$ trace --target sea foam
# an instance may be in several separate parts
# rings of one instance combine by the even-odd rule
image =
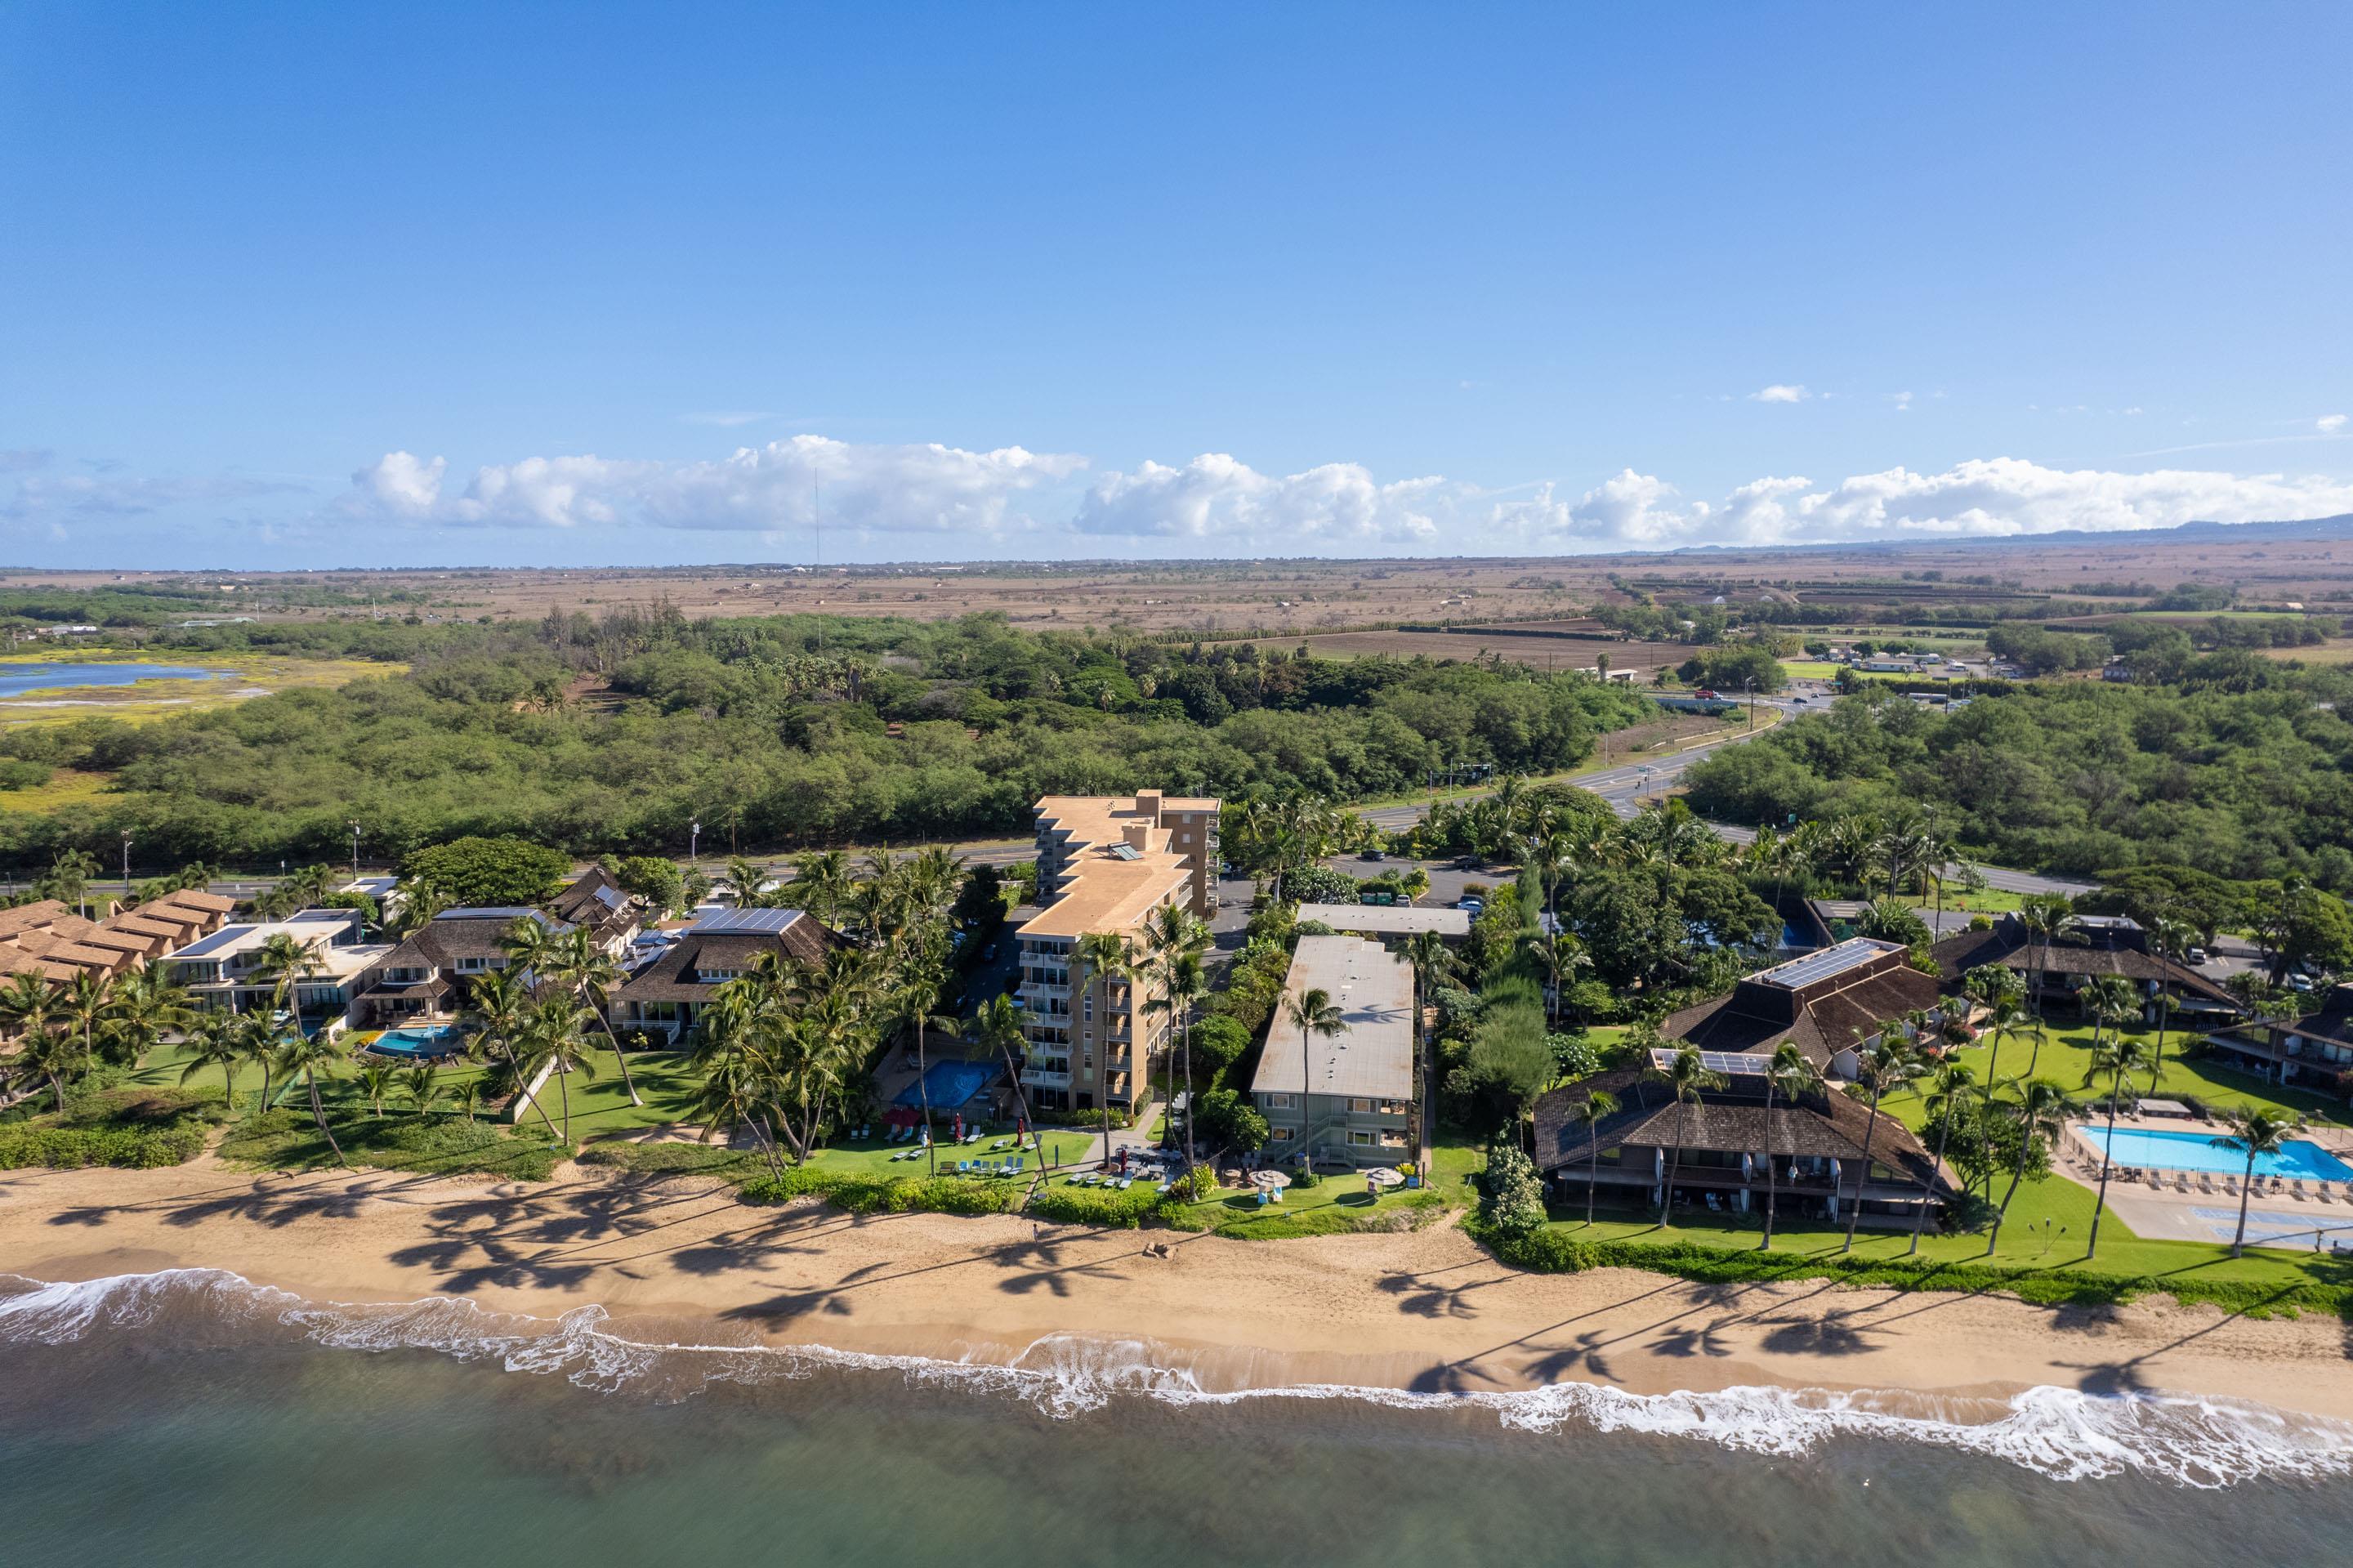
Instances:
[[[317,1303],[219,1269],[185,1268],[59,1284],[0,1274],[0,1344],[67,1344],[111,1330],[162,1330],[178,1343],[215,1343],[264,1328],[293,1332],[324,1347],[367,1351],[424,1350],[527,1373],[562,1376],[585,1388],[676,1400],[714,1383],[762,1383],[803,1379],[827,1370],[884,1372],[917,1383],[1018,1399],[1057,1420],[1085,1414],[1124,1397],[1179,1405],[1347,1399],[1401,1410],[1475,1409],[1492,1412],[1505,1429],[1538,1434],[1577,1428],[1682,1437],[1760,1454],[1798,1456],[1841,1436],[1899,1440],[1970,1451],[2066,1481],[2132,1473],[2198,1489],[2262,1478],[2316,1478],[2353,1474],[2353,1425],[2230,1398],[2142,1392],[2107,1394],[2041,1385],[2005,1400],[1758,1386],[1645,1394],[1576,1381],[1516,1392],[1432,1393],[1322,1383],[1229,1390],[1207,1387],[1189,1355],[1147,1340],[1059,1334],[1037,1340],[1011,1362],[849,1351],[827,1347],[641,1341],[614,1331],[605,1308],[585,1305],[553,1319],[487,1310],[462,1298],[432,1298],[399,1304]]]

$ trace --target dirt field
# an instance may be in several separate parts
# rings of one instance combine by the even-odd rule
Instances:
[[[1300,640],[1318,657],[1354,658],[1383,654],[1466,661],[1493,656],[1544,671],[1594,669],[1598,655],[1607,654],[1612,671],[1631,670],[1641,679],[1661,664],[1672,666],[1689,657],[1693,650],[1680,644],[1520,636],[1484,628],[1448,632],[1364,631],[1308,636]],[[1288,641],[1266,640],[1270,645],[1293,646]]]
[[[2179,542],[2143,533],[2116,540],[2009,541],[1960,545],[1440,560],[997,563],[857,567],[817,570],[780,564],[653,569],[484,569],[281,574],[0,573],[0,586],[101,588],[132,582],[180,584],[208,597],[232,587],[222,607],[273,618],[365,614],[369,599],[421,593],[425,615],[519,618],[666,599],[691,617],[807,611],[937,619],[992,610],[1025,625],[1188,632],[1207,637],[1290,637],[1404,622],[1559,622],[1627,598],[1620,583],[1676,603],[1722,594],[1729,606],[1763,598],[1820,606],[1825,624],[1874,620],[1862,601],[1933,602],[2054,594],[2122,577],[2166,588],[2180,582],[2232,583],[2254,604],[2296,601],[2333,610],[2353,602],[2353,537],[2215,536],[2203,529]],[[350,597],[348,608],[307,609],[271,602],[272,589],[329,589]],[[2129,610],[2136,600],[2109,599],[2100,604]]]

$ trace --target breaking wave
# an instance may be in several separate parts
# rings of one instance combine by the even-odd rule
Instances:
[[[257,1330],[288,1332],[329,1348],[371,1351],[423,1350],[529,1373],[563,1376],[585,1388],[681,1399],[715,1382],[756,1384],[803,1379],[827,1370],[889,1372],[913,1383],[1015,1398],[1058,1420],[1096,1410],[1121,1397],[1142,1397],[1177,1406],[1267,1400],[1352,1400],[1400,1410],[1476,1409],[1493,1412],[1504,1428],[1538,1434],[1575,1428],[1680,1437],[1760,1454],[1795,1456],[1842,1436],[1889,1439],[1948,1447],[2007,1461],[2050,1478],[2076,1481],[2130,1473],[2199,1489],[2263,1478],[2316,1478],[2353,1474],[2353,1425],[2229,1398],[2143,1393],[2108,1395],[2041,1385],[2005,1400],[1755,1386],[1650,1395],[1577,1382],[1512,1393],[1433,1393],[1324,1383],[1228,1390],[1206,1387],[1193,1357],[1150,1340],[1056,1335],[1037,1340],[1011,1363],[838,1351],[827,1347],[645,1341],[615,1331],[605,1308],[586,1305],[554,1319],[489,1311],[459,1298],[382,1305],[316,1303],[216,1268],[186,1268],[57,1284],[0,1274],[0,1344],[66,1344],[121,1329],[158,1331],[190,1346],[248,1342]]]

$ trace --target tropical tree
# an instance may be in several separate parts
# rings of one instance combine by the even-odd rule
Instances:
[[[177,1080],[184,1086],[207,1067],[218,1067],[224,1077],[224,1102],[232,1113],[235,1109],[234,1077],[237,1065],[246,1058],[246,1050],[238,1039],[231,1015],[200,1014],[185,1033],[184,1048],[190,1057]]]
[[[534,1075],[542,1065],[549,1065],[558,1084],[562,1116],[561,1142],[567,1153],[575,1147],[570,1134],[568,1086],[571,1075],[576,1072],[586,1080],[594,1078],[596,1070],[583,1031],[582,1010],[569,997],[558,996],[536,1001],[525,1021],[518,1053],[526,1067]]]
[[[1313,1171],[1308,1101],[1312,1087],[1311,1038],[1318,1033],[1328,1038],[1340,1034],[1345,1027],[1344,1012],[1324,988],[1310,988],[1284,998],[1282,1015],[1285,1022],[1301,1032],[1302,1044],[1303,1088],[1300,1108],[1299,1152],[1307,1170]]]
[[[1181,1145],[1185,1168],[1189,1178],[1194,1165],[1193,1137],[1195,1097],[1190,1044],[1193,1012],[1211,991],[1200,953],[1177,951],[1167,959],[1155,994],[1145,1002],[1147,1012],[1172,1012],[1178,1021],[1185,1110]]]
[[[373,1117],[380,1120],[383,1116],[383,1102],[395,1086],[397,1070],[388,1063],[370,1062],[362,1065],[356,1076],[363,1096],[370,1105]]]
[[[450,1097],[470,1124],[474,1121],[481,1090],[480,1077],[469,1077],[459,1083]]]
[[[1109,1021],[1112,1016],[1114,987],[1131,986],[1135,977],[1134,959],[1126,935],[1106,932],[1083,934],[1078,939],[1075,955],[1083,976],[1080,990],[1096,987],[1104,1032],[1102,1123],[1103,1131],[1103,1159],[1107,1163],[1112,1158],[1112,1118],[1109,1097],[1109,1071],[1110,1065]]]
[[[2214,1147],[2239,1150],[2245,1157],[2240,1192],[2241,1202],[2232,1251],[2233,1258],[2242,1256],[2253,1167],[2258,1158],[2277,1152],[2307,1125],[2302,1116],[2262,1107],[2242,1107],[2221,1109],[2220,1118],[2232,1128],[2230,1134],[2211,1139]]]
[[[320,972],[319,959],[310,947],[282,930],[268,938],[257,952],[251,972],[272,982],[272,1012],[288,1012],[297,1033],[301,1032],[300,1018],[291,1006],[299,982]]]
[[[523,967],[511,961],[507,969],[489,970],[476,977],[466,989],[463,1017],[473,1027],[472,1046],[491,1053],[504,1064],[517,1095],[524,1092],[530,1075],[523,1057],[524,1038],[534,1012],[530,989],[522,978]],[[540,1097],[533,1096],[531,1102],[553,1141],[561,1139],[556,1126]]]
[[[67,983],[55,989],[53,1012],[58,1019],[79,1035],[84,1058],[94,1058],[97,1053],[96,1035],[100,1022],[109,1014],[112,1001],[111,978],[89,969],[79,969]]]
[[[161,965],[150,965],[116,980],[105,1025],[108,1054],[125,1065],[134,1065],[163,1043],[166,1034],[186,1031],[195,1018],[187,993]]]
[[[2038,1145],[2048,1147],[2064,1134],[2068,1100],[2063,1086],[2048,1080],[2028,1079],[2016,1082],[2018,1099],[2011,1104],[2009,1114],[2019,1128],[2019,1148],[2016,1162],[1991,1226],[1986,1255],[1991,1255],[1998,1245],[2000,1230],[2011,1201]]]
[[[58,1017],[53,987],[47,979],[33,971],[21,971],[9,976],[0,987],[0,1029],[11,1033],[29,1033],[48,1028]]]
[[[2121,1104],[2131,1077],[2148,1064],[2147,1047],[2137,1039],[2120,1033],[2105,1041],[2094,1041],[2083,1086],[2091,1087],[2101,1077],[2108,1081],[2106,1136],[2103,1142],[2101,1168],[2095,1206],[2087,1245],[2086,1259],[2095,1256],[2097,1239],[2104,1213],[2105,1193],[2114,1163],[2110,1149]]]
[[[607,1019],[610,993],[625,977],[621,968],[586,925],[554,930],[531,916],[514,921],[502,942],[511,970],[521,969],[565,991],[581,1005],[603,1033],[618,1066],[631,1106],[642,1106],[621,1046]]]
[[[1822,1075],[1793,1041],[1784,1040],[1778,1044],[1763,1075],[1766,1088],[1765,1149],[1767,1175],[1767,1203],[1763,1234],[1758,1250],[1769,1250],[1777,1218],[1778,1178],[1772,1146],[1773,1102],[1777,1094],[1792,1107],[1807,1095],[1821,1091]]]
[[[1931,1171],[1931,1189],[1937,1172],[1942,1170],[1953,1118],[1962,1110],[1961,1101],[1975,1084],[1975,1073],[1964,1064],[1947,1060],[1936,1068],[1926,1104],[1929,1116],[1938,1122],[1938,1133]],[[1917,1207],[1906,1255],[1916,1255],[1929,1207],[1926,1193]]]
[[[272,1075],[276,1068],[280,1033],[275,1024],[274,1017],[257,1009],[235,1016],[232,1027],[243,1059],[253,1062],[262,1073],[262,1086],[256,1109],[265,1111],[270,1107]]]
[[[1851,1252],[1862,1205],[1862,1194],[1869,1181],[1873,1148],[1880,1118],[1879,1107],[1885,1094],[1905,1085],[1916,1074],[1918,1057],[1905,1036],[1902,1023],[1891,1022],[1881,1026],[1875,1037],[1859,1053],[1857,1082],[1867,1090],[1870,1114],[1862,1154],[1856,1200],[1850,1209],[1841,1250],[1842,1254]]]
[[[907,980],[895,991],[888,1005],[902,1025],[911,1029],[914,1037],[918,1092],[930,1174],[937,1174],[937,1146],[931,1137],[931,1109],[928,1097],[927,1032],[934,1029],[953,1039],[961,1036],[960,1022],[953,1015],[940,1012],[944,982],[935,970]]]
[[[820,919],[829,927],[838,925],[839,911],[856,885],[846,852],[831,849],[805,856],[798,863],[790,886],[813,905]]]
[[[2032,978],[2029,987],[2033,1013],[2038,1022],[2042,1018],[2042,1001],[2049,949],[2053,941],[2072,935],[2080,928],[2071,900],[2059,894],[2028,894],[2021,898],[2018,917],[2029,935],[2029,961]]]
[[[2150,937],[2161,964],[2159,991],[2155,1000],[2158,1033],[2152,1063],[2150,1089],[2155,1095],[2162,1072],[2166,1033],[2171,1013],[2176,1010],[2172,988],[2172,965],[2186,961],[2187,949],[2198,940],[2200,933],[2186,922],[2162,914],[2154,920]]]
[[[1431,1142],[1428,1122],[1435,1114],[1431,1080],[1433,1054],[1427,1026],[1433,994],[1441,984],[1455,976],[1460,967],[1460,958],[1437,931],[1424,930],[1407,938],[1402,952],[1415,974],[1415,1023],[1420,1083],[1420,1114],[1424,1121],[1419,1140],[1425,1148]]]
[[[318,1086],[319,1074],[332,1071],[345,1060],[344,1048],[323,1030],[315,1037],[306,1036],[298,1029],[291,1031],[278,1048],[276,1058],[277,1068],[290,1078],[299,1075],[305,1085],[316,1124],[335,1155],[338,1165],[348,1169],[349,1163],[329,1125]]]
[[[62,1116],[67,1108],[67,1083],[87,1072],[92,1060],[88,1047],[79,1035],[54,1022],[45,1022],[24,1033],[16,1056],[16,1065],[47,1082],[54,1095],[57,1111]]]
[[[1036,1127],[1028,1100],[1022,1069],[1026,1056],[1028,1015],[1012,996],[1001,994],[984,1000],[976,1012],[970,1031],[986,1050],[994,1050],[1003,1057],[1015,1090],[1025,1132],[1034,1131]],[[1050,1146],[1040,1139],[1041,1164],[1050,1164]]]
[[[1598,1184],[1599,1124],[1621,1108],[1618,1098],[1607,1090],[1589,1088],[1582,1099],[1572,1101],[1567,1108],[1567,1120],[1585,1128],[1588,1143],[1588,1167],[1587,1223],[1589,1228],[1594,1223],[1596,1188]]]
[[[1672,1150],[1665,1181],[1662,1187],[1659,1224],[1662,1229],[1671,1228],[1672,1202],[1688,1107],[1700,1103],[1704,1091],[1723,1086],[1723,1075],[1705,1066],[1699,1049],[1686,1042],[1680,1044],[1663,1065],[1654,1064],[1647,1069],[1649,1075],[1663,1082],[1676,1101],[1675,1148]]]

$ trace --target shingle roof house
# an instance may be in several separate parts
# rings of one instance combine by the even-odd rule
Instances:
[[[1884,1022],[1912,1011],[1936,1008],[1940,1001],[1937,981],[1912,967],[1908,949],[1899,943],[1866,938],[1856,938],[1767,969],[1739,980],[1730,993],[1670,1013],[1659,1025],[1662,1038],[1688,1042],[1704,1051],[1725,1053],[1767,1052],[1783,1039],[1793,1041],[1814,1065],[1848,1071],[1840,1060]]]
[[[625,1033],[635,1030],[678,1038],[688,1033],[720,986],[749,970],[762,955],[772,954],[804,964],[818,965],[840,939],[811,916],[797,909],[730,909],[698,918],[686,927],[661,955],[625,981],[615,995],[616,1029]]]

